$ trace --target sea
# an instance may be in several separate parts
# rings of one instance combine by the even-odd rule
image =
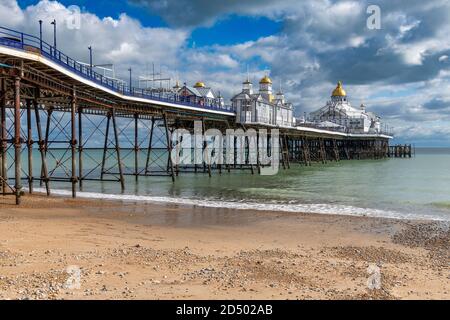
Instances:
[[[180,173],[174,184],[169,177],[139,177],[138,181],[131,175],[125,176],[125,191],[121,190],[120,183],[115,181],[84,181],[82,191],[78,191],[77,196],[86,198],[120,200],[138,202],[144,206],[148,203],[162,203],[221,208],[263,210],[270,211],[368,216],[407,219],[418,219],[450,221],[450,148],[417,148],[413,158],[390,158],[378,160],[345,160],[338,162],[318,163],[307,167],[293,163],[288,171],[280,168],[279,174],[272,176],[252,175],[249,170],[234,170],[230,173],[214,171],[211,177],[204,173]],[[98,164],[101,160],[102,154],[101,150],[87,150],[84,156],[84,172],[98,173]],[[71,184],[67,182],[50,181],[53,195],[71,196]],[[134,159],[132,150],[122,150],[124,170],[129,173],[133,171]],[[54,155],[49,155],[49,168],[54,167],[64,151],[53,151]],[[70,171],[70,161],[59,163],[59,174]],[[145,163],[146,154],[141,154],[139,160],[140,170]],[[39,193],[45,190],[36,181],[33,189]],[[38,160],[33,160],[35,175],[39,170]],[[108,165],[114,167],[114,160],[112,155],[107,161]],[[35,150],[32,159],[39,159],[39,153]],[[70,154],[66,153],[65,160],[70,159]],[[26,158],[26,150],[21,157]],[[117,173],[113,167],[111,173]],[[104,178],[115,178],[108,175]],[[27,183],[23,181],[24,188]]]

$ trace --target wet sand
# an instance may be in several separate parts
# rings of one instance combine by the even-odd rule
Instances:
[[[221,209],[159,204],[60,198],[26,195],[20,208],[12,205],[13,199],[8,197],[0,199],[0,298],[5,299],[450,299],[450,235],[447,223],[399,220],[376,218]],[[373,268],[379,268],[381,289],[368,289],[368,278],[373,278]],[[76,281],[79,269],[79,289]]]

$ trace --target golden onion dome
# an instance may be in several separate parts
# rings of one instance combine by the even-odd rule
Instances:
[[[272,84],[272,80],[266,75],[260,80],[260,84]]]
[[[202,82],[197,82],[194,86],[195,88],[204,87],[205,87],[205,84]]]
[[[336,88],[333,90],[332,95],[333,96],[342,96],[340,97],[346,96],[346,93],[342,86],[342,82],[340,81],[339,81]]]

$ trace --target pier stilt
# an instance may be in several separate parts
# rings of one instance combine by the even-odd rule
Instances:
[[[112,108],[111,116],[112,120],[114,136],[115,143],[115,147],[117,159],[118,168],[119,172],[119,177],[122,191],[125,190],[125,184],[123,172],[122,163],[120,153],[120,149],[118,133],[117,127],[116,123],[115,108]]]
[[[165,130],[167,145],[168,158],[169,166],[169,172],[172,178],[172,181],[175,182],[175,178],[173,164],[171,157],[172,145],[172,140],[169,134],[168,124],[167,121],[167,117],[165,113],[163,113],[163,117]]]
[[[52,116],[53,110],[52,108],[49,108],[47,112],[47,116],[45,133],[44,144],[44,157],[46,160],[47,156],[49,142],[49,138],[50,124]],[[44,163],[42,163],[41,166],[41,176],[43,176],[44,167]],[[41,188],[42,186],[44,182],[45,181],[41,180],[40,184]]]
[[[105,167],[107,154],[108,148],[109,135],[109,131],[111,120],[111,112],[108,112],[107,115],[106,129],[105,136],[102,161],[101,167],[101,171],[100,178],[102,181],[105,173]]]
[[[83,109],[80,105],[78,108],[78,159],[79,157],[78,166],[78,174],[79,190],[81,191],[83,187],[83,127],[82,123]]]
[[[14,136],[15,158],[15,192],[16,204],[20,204],[21,200],[21,191],[22,187],[21,182],[21,151],[22,147],[21,145],[22,141],[21,136],[21,97],[20,93],[21,83],[20,84],[21,78],[19,77],[15,77],[14,82]]]
[[[139,118],[139,114],[136,113],[134,116],[134,164],[134,170],[135,180],[138,181],[139,173],[139,147],[138,132]]]
[[[35,97],[33,101],[34,109],[35,113],[35,117],[38,139],[39,150],[41,158],[41,170],[40,181],[41,185],[45,183],[46,192],[49,197],[50,193],[50,190],[48,176],[48,170],[46,156],[46,143],[43,138],[39,108],[38,101],[39,95],[40,97],[40,92],[39,88],[36,88],[35,93]]]
[[[149,142],[147,152],[146,164],[145,169],[145,174],[147,174],[151,171],[149,171],[149,166],[151,154],[152,148],[153,137],[155,121],[155,119],[152,115],[151,119],[150,134],[149,138]]]
[[[76,112],[77,106],[76,91],[74,87],[73,90],[71,101],[71,139],[70,143],[71,147],[71,173],[72,193],[72,197],[75,199],[76,195],[77,173],[76,162],[76,150],[77,146],[76,133]]]
[[[6,123],[6,97],[7,93],[6,88],[6,79],[0,79],[1,82],[0,85],[1,92],[0,109],[1,141],[0,149],[1,155],[1,186],[3,195],[7,194],[6,193],[7,181],[7,162],[6,164],[7,159],[6,155],[7,149],[7,145],[6,136],[7,132]]]
[[[205,158],[204,161],[204,168],[206,168],[209,177],[213,176],[211,174],[211,159],[209,159],[209,154],[207,151],[207,143],[205,140],[203,143],[203,154]],[[206,127],[204,118],[202,118],[202,127],[203,135],[205,135],[206,129]]]
[[[32,103],[31,99],[27,99],[26,101],[27,127],[27,140],[28,162],[28,183],[29,193],[32,194],[33,192],[33,165],[32,167],[33,161],[32,155],[33,151],[32,129],[32,124],[31,113]]]

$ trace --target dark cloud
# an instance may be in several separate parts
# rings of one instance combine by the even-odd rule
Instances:
[[[269,0],[224,0],[220,1],[210,0],[178,0],[174,1],[162,0],[129,0],[130,3],[140,6],[148,10],[161,16],[166,22],[175,27],[193,27],[207,25],[212,23],[218,18],[224,15],[235,13],[247,14],[258,11],[258,9],[274,1]]]
[[[433,78],[446,66],[438,61],[439,55],[433,43],[425,44],[429,40],[442,35],[442,30],[450,29],[450,2],[440,0],[420,1],[416,0],[400,1],[381,0],[377,1],[335,1],[317,0],[301,1],[283,0],[275,2],[267,0],[252,0],[242,1],[238,0],[218,1],[194,0],[159,1],[149,0],[129,0],[130,2],[144,7],[151,11],[160,15],[170,24],[177,27],[194,27],[210,23],[228,14],[252,14],[280,19],[284,23],[281,35],[287,38],[276,50],[281,51],[273,54],[279,58],[271,60],[273,74],[291,78],[310,69],[310,61],[315,60],[320,67],[318,78],[333,82],[337,79],[344,79],[347,83],[358,84],[365,84],[377,81],[384,81],[390,83],[405,83],[423,81]],[[369,30],[366,26],[367,13],[366,8],[372,4],[380,5],[383,30]],[[294,61],[298,51],[305,52],[305,57],[298,61]]]
[[[433,98],[433,99],[429,101],[424,104],[424,108],[431,110],[439,110],[446,109],[450,108],[450,101],[446,100],[443,100],[442,98]]]
[[[439,57],[443,54],[439,53],[424,57],[422,64],[418,65],[409,65],[405,63],[399,55],[391,52],[381,55],[377,55],[375,48],[370,47],[352,48],[332,53],[318,55],[321,62],[321,67],[327,74],[330,81],[337,79],[345,79],[346,83],[353,84],[368,84],[381,81],[393,84],[408,83],[422,81],[426,81],[435,78],[445,66],[439,62]]]

